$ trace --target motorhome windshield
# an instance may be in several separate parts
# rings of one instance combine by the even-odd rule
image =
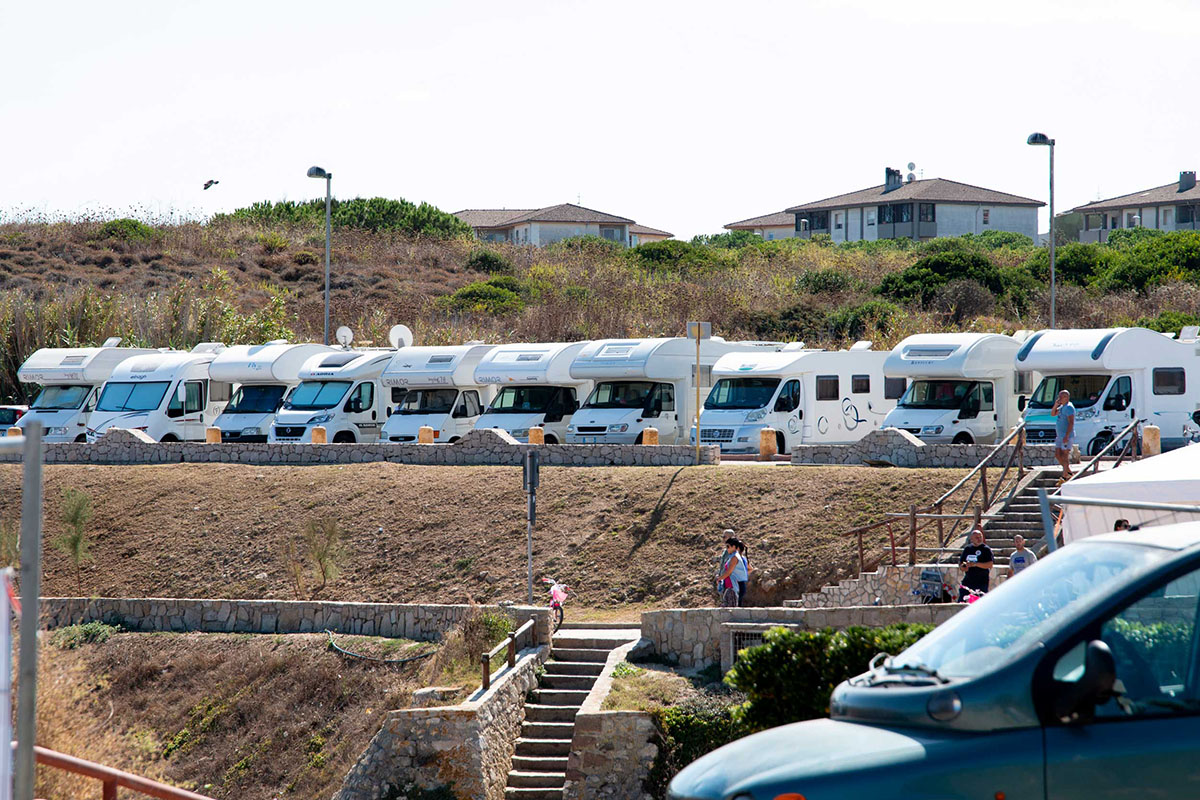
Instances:
[[[97,410],[108,412],[141,411],[151,411],[158,408],[170,384],[170,381],[138,382],[110,382],[105,385],[97,405]]]
[[[488,410],[489,413],[544,413],[557,393],[558,388],[547,386],[507,386],[500,391]]]
[[[305,410],[320,410],[334,407],[339,403],[351,386],[351,381],[303,381],[296,388],[283,406],[288,409]]]
[[[455,389],[419,389],[408,391],[397,413],[404,415],[429,414],[446,414],[451,413],[459,392]]]
[[[1111,582],[1117,575],[1130,570],[1142,570],[1169,556],[1172,550],[1117,543],[1089,544],[1084,543],[1048,557],[1000,586],[941,625],[891,662],[891,667],[918,666],[934,669],[942,677],[975,677],[994,670],[1020,657],[1073,617],[1078,609],[1099,595],[1111,590]]]
[[[976,381],[952,380],[915,380],[898,403],[898,407],[914,409],[937,409],[946,410],[959,409],[976,384]]]
[[[594,409],[642,409],[646,407],[648,399],[656,384],[652,382],[640,381],[623,381],[619,382],[603,382],[598,384],[586,401],[583,407]]]
[[[1092,406],[1101,398],[1111,376],[1106,375],[1057,375],[1044,377],[1029,401],[1028,407],[1036,409],[1051,409],[1059,392],[1065,390],[1069,391],[1072,404],[1077,408],[1086,408]]]
[[[709,394],[704,404],[705,410],[759,409],[767,406],[780,382],[780,378],[746,378],[723,378],[718,381]]]
[[[76,409],[81,406],[91,389],[91,385],[50,385],[43,388],[31,405],[31,409],[48,410],[57,410]]]
[[[249,385],[243,384],[237,390],[224,410],[225,414],[272,414],[277,411],[282,403],[287,387],[281,384],[259,385]]]

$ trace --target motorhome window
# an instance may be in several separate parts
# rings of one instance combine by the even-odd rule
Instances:
[[[352,352],[340,353],[330,355],[323,359],[320,365],[321,368],[341,367],[349,363],[360,356],[362,353]]]
[[[982,395],[982,399],[980,407],[981,411],[994,411],[994,389],[993,384],[989,382],[980,384],[980,388]]]
[[[1155,368],[1153,372],[1153,394],[1158,395],[1181,395],[1185,393],[1186,383],[1185,371],[1181,368]]]
[[[870,375],[852,375],[852,393],[861,394],[869,393],[871,391],[870,386]]]
[[[545,386],[506,386],[500,390],[489,409],[489,413],[543,413],[557,395],[557,388]]]
[[[675,407],[674,386],[671,384],[657,384],[654,397],[652,399],[652,406],[657,407],[659,411],[666,412],[673,412],[677,409]]]
[[[646,407],[648,398],[656,385],[652,382],[622,382],[605,382],[599,383],[585,402],[585,407],[610,409],[619,408],[640,409]]]
[[[426,414],[440,414],[451,413],[458,394],[457,389],[415,389],[408,392],[398,412],[403,415]]]
[[[76,409],[80,407],[90,391],[91,385],[49,385],[44,387],[32,404],[31,409],[54,410]]]
[[[700,365],[699,372],[699,379],[698,383],[701,387],[706,386],[712,386],[713,382],[712,365]],[[697,371],[695,363],[691,364],[691,371],[693,383],[697,383]]]
[[[799,380],[792,379],[786,382],[780,391],[779,397],[776,402],[775,410],[788,413],[792,412],[800,406],[801,385]]]
[[[337,406],[352,384],[348,381],[303,381],[295,389],[285,404],[285,408],[300,410],[318,410],[330,408]]]
[[[230,400],[232,384],[226,382],[209,380],[209,398],[210,402],[217,403],[226,402]]]
[[[1025,371],[1019,371],[1014,373],[1014,395],[1027,395],[1031,393],[1032,389],[1032,373]]]
[[[1132,403],[1132,384],[1130,376],[1122,376],[1116,380],[1105,401],[1104,406],[1104,410],[1112,410],[1123,411],[1129,408]]]
[[[366,382],[358,384],[347,403],[354,403],[357,401],[360,407],[363,412],[371,410],[373,405],[374,384]],[[350,411],[348,406],[346,411]]]
[[[144,382],[110,382],[105,385],[97,406],[97,410],[108,412],[139,411],[150,411],[158,409],[170,383],[166,381]]]
[[[1109,381],[1109,375],[1059,375],[1045,377],[1039,385],[1029,401],[1029,407],[1036,409],[1051,409],[1058,393],[1064,389],[1070,393],[1071,402],[1077,409],[1091,407],[1100,399]]]
[[[885,377],[884,382],[884,395],[885,399],[890,400],[898,399],[904,396],[907,386],[907,379],[902,377]]]
[[[195,413],[203,411],[204,407],[203,386],[200,382],[194,381],[185,383],[185,398],[182,404],[177,395],[173,393],[167,410],[183,411],[183,413]]]
[[[482,412],[482,408],[478,392],[474,390],[463,392],[464,401],[466,408],[468,417],[478,417]]]
[[[232,399],[223,412],[227,414],[271,414],[276,412],[282,403],[287,386],[280,384],[266,384],[262,385],[242,384],[235,392]]]
[[[902,408],[955,410],[959,409],[975,387],[975,381],[944,379],[946,380],[914,380],[898,404]]]
[[[391,402],[394,404],[398,404],[402,403],[408,391],[407,387],[391,387]]]
[[[830,401],[839,399],[840,395],[839,382],[839,377],[835,375],[833,376],[816,376],[816,401]]]
[[[780,378],[723,378],[718,381],[709,394],[704,404],[705,410],[727,410],[742,409],[749,410],[762,408],[768,405],[780,383]]]

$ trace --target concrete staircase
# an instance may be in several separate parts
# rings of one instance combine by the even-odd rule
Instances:
[[[1061,477],[1060,467],[1036,469],[1032,477],[1007,505],[988,512],[1001,515],[1000,519],[986,520],[983,525],[987,543],[992,550],[997,565],[1007,565],[1009,557],[1014,550],[1013,539],[1018,534],[1024,536],[1027,548],[1036,552],[1045,542],[1039,503],[1036,493],[1038,489],[1044,489],[1051,494],[1057,486]],[[958,541],[959,546],[965,546],[965,539]]]
[[[573,737],[575,716],[603,670],[611,650],[639,636],[635,631],[603,631],[573,628],[554,635],[551,659],[547,661],[537,689],[532,692],[532,701],[525,704],[525,718],[513,757],[505,794],[507,799],[542,800],[562,800],[567,762]]]

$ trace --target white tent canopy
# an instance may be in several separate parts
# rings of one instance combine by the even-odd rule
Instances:
[[[1117,519],[1126,519],[1134,526],[1155,526],[1200,519],[1200,514],[1122,507],[1120,501],[1195,506],[1200,506],[1200,444],[1188,446],[1072,481],[1062,486],[1058,493],[1065,498],[1079,498],[1103,500],[1114,505],[1108,506],[1085,506],[1064,504],[1063,543],[1111,531]]]

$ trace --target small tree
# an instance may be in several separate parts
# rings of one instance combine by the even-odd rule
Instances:
[[[344,536],[336,520],[330,517],[317,520],[309,520],[304,526],[299,544],[291,540],[284,543],[284,559],[297,598],[304,597],[307,572],[311,572],[312,581],[317,585],[311,591],[310,598],[316,598],[324,588],[339,576],[345,553]]]
[[[68,556],[74,566],[77,582],[77,592],[82,595],[81,569],[82,563],[91,560],[88,536],[86,527],[93,515],[90,497],[84,492],[74,489],[66,489],[63,494],[61,514],[62,521],[69,530],[54,541],[54,546]]]

